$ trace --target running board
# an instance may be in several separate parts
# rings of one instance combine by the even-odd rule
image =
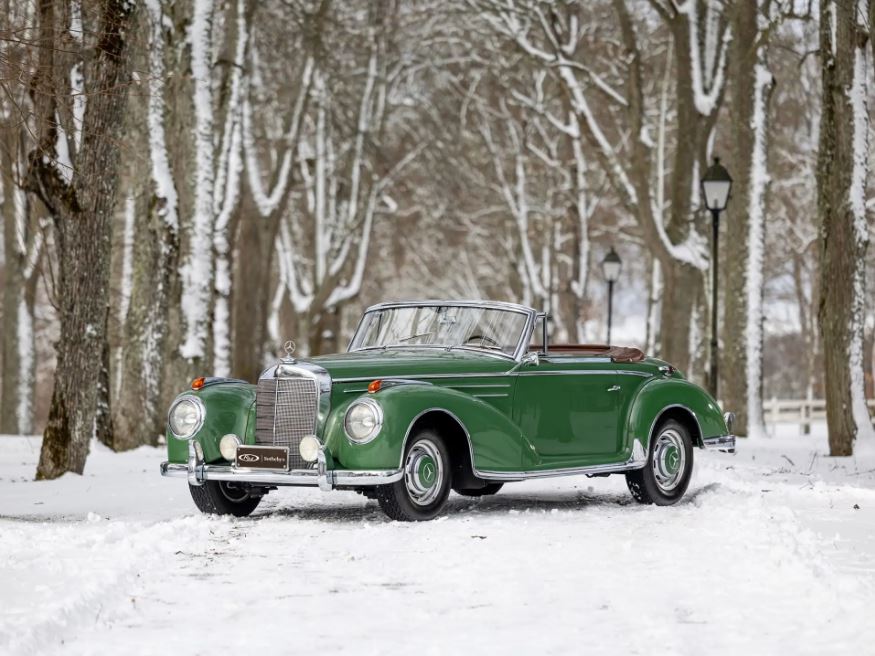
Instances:
[[[592,476],[626,472],[643,468],[647,461],[647,455],[640,441],[636,439],[633,443],[632,454],[628,460],[621,462],[570,468],[524,471],[520,472],[490,471],[475,470],[475,475],[479,478],[494,481],[514,481],[565,476],[583,475]]]

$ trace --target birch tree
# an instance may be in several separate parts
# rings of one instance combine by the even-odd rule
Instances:
[[[518,260],[523,302],[537,305],[552,315],[557,329],[556,340],[583,341],[583,307],[587,291],[590,253],[590,237],[589,222],[597,203],[589,194],[589,173],[582,136],[573,115],[558,116],[546,107],[544,95],[544,75],[539,73],[535,79],[533,98],[519,89],[510,92],[523,104],[536,109],[530,117],[525,107],[511,108],[505,98],[499,99],[494,108],[486,108],[483,99],[474,102],[479,117],[477,129],[491,161],[494,178],[490,185],[505,204],[515,230],[517,250],[511,257]]]
[[[4,267],[2,361],[2,396],[0,400],[0,433],[17,434],[30,434],[33,429],[32,399],[34,394],[35,374],[34,304],[39,271],[39,263],[44,249],[43,227],[36,218],[36,211],[22,186],[26,162],[23,150],[26,146],[24,130],[21,126],[14,127],[7,124],[3,129],[4,143],[0,157],[0,178],[4,233],[3,237],[5,258]],[[15,111],[7,107],[4,113],[10,119]]]
[[[318,3],[259,8],[254,17],[242,116],[244,167],[240,215],[234,238],[236,255],[233,275],[232,332],[232,372],[236,376],[251,380],[257,376],[271,351],[268,327],[277,281],[276,256],[280,222],[289,210],[291,191],[300,176],[296,167],[299,138],[310,101],[315,64],[331,13],[331,2],[324,0]],[[290,37],[286,30],[277,31],[276,24],[296,26]],[[277,332],[278,317],[273,324]],[[274,349],[278,346],[276,337],[273,344]]]
[[[335,310],[359,295],[362,286],[376,218],[395,207],[387,193],[398,177],[426,145],[421,143],[391,151],[386,141],[387,123],[390,119],[400,121],[403,114],[404,59],[390,61],[387,53],[398,11],[391,3],[380,3],[368,9],[368,24],[357,29],[364,51],[353,76],[346,81],[341,75],[342,68],[336,65],[331,73],[317,61],[313,69],[312,96],[297,150],[295,165],[302,182],[280,225],[277,255],[279,282],[273,301],[269,329],[274,341],[279,339],[279,310],[287,299],[306,338],[309,353],[322,353],[326,338],[336,343],[336,327],[330,324]]]
[[[506,36],[531,58],[556,75],[563,85],[580,129],[621,203],[637,218],[645,239],[660,262],[663,287],[661,309],[661,355],[686,370],[692,362],[700,326],[696,326],[697,304],[703,303],[702,273],[709,267],[698,219],[698,174],[704,168],[724,88],[728,32],[722,4],[690,0],[682,5],[649,3],[669,31],[674,53],[676,131],[684,137],[676,139],[669,169],[665,160],[657,159],[652,135],[667,127],[661,123],[654,124],[647,110],[648,82],[644,76],[640,31],[623,1],[612,2],[618,26],[624,70],[602,75],[593,65],[593,42],[606,44],[593,36],[579,6],[535,0],[471,0],[473,7],[482,11],[491,28]],[[593,96],[624,119],[619,131],[612,129],[611,114],[597,111]],[[667,184],[667,195],[660,187]]]
[[[118,434],[113,446],[122,449],[155,442],[164,431],[164,410],[169,400],[169,392],[199,374],[213,373],[214,343],[220,356],[215,371],[228,374],[230,269],[232,216],[237,208],[242,170],[242,103],[248,27],[253,4],[238,0],[220,8],[209,0],[199,0],[192,5],[148,0],[140,24],[149,41],[139,60],[145,72],[148,101],[144,107],[131,109],[149,156],[137,197],[130,299],[124,325],[123,371],[115,416]]]
[[[852,455],[856,438],[875,439],[865,399],[863,372],[863,317],[865,293],[865,259],[869,241],[865,197],[868,174],[868,114],[867,101],[869,68],[868,33],[865,21],[869,10],[863,2],[823,2],[820,11],[820,52],[822,75],[822,102],[817,179],[820,226],[820,294],[818,318],[824,353],[824,367],[830,454],[837,456]]]
[[[32,402],[36,372],[34,326],[34,302],[39,273],[39,262],[44,249],[43,232],[38,202],[33,202],[24,189],[27,166],[28,135],[27,117],[22,113],[30,106],[25,86],[12,84],[14,80],[25,79],[33,74],[31,52],[23,45],[34,37],[34,4],[4,2],[0,14],[0,132],[0,209],[3,225],[3,251],[2,344],[2,381],[0,385],[0,433],[29,434],[33,431],[33,415]],[[21,35],[17,40],[1,38],[5,33]]]
[[[720,367],[725,384],[721,387],[723,404],[736,413],[735,431],[740,435],[760,436],[764,433],[761,392],[762,378],[762,300],[765,235],[766,195],[769,179],[767,167],[769,104],[773,79],[768,67],[768,40],[770,1],[751,0],[736,3],[732,13],[734,37],[730,62],[730,72],[733,86],[732,103],[732,133],[734,172],[733,212],[726,228],[726,271],[724,278],[723,358],[729,366]]]

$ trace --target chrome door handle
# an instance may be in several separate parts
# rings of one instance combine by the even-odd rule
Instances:
[[[615,385],[607,389],[608,392],[613,392],[618,391],[622,388],[618,385]]]

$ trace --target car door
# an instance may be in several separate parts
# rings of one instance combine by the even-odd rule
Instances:
[[[620,408],[619,378],[609,358],[589,358],[554,356],[541,356],[539,362],[526,367],[519,372],[514,395],[514,417],[523,434],[534,445],[544,464],[568,466],[611,460],[619,451],[618,415]]]

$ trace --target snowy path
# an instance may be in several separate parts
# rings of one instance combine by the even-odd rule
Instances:
[[[183,482],[156,477],[160,451],[144,449],[117,457],[97,449],[85,475],[50,483],[30,483],[36,440],[1,438],[0,444],[12,444],[0,461],[0,653],[135,654],[228,652],[381,654],[391,652],[452,653],[462,649],[483,653],[775,654],[873,653],[875,625],[870,618],[875,596],[875,478],[875,463],[810,457],[820,443],[786,438],[751,445],[737,457],[697,452],[697,471],[687,503],[668,509],[633,506],[621,479],[559,479],[507,486],[498,496],[477,502],[453,496],[450,513],[435,522],[413,525],[388,522],[373,503],[350,493],[322,494],[314,490],[287,490],[270,497],[255,517],[243,521],[196,517]]]

